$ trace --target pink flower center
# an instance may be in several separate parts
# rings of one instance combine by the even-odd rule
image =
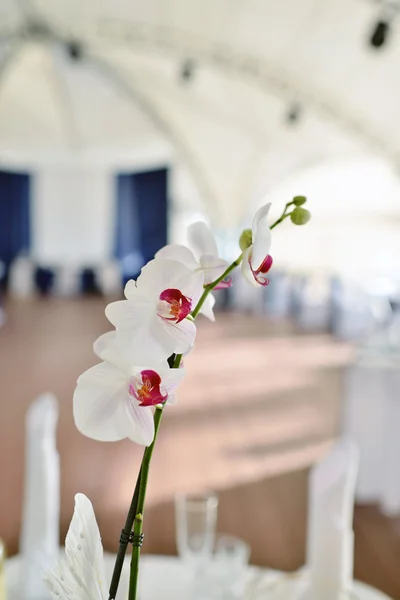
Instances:
[[[249,264],[252,271],[253,275],[256,280],[260,285],[267,286],[270,282],[270,280],[264,276],[271,269],[273,262],[273,256],[267,255],[263,261],[258,269],[254,270],[251,264],[251,256],[249,256]]]
[[[164,403],[168,396],[167,392],[164,396],[160,390],[161,378],[154,370],[143,370],[139,375],[132,378],[129,387],[129,394],[140,401],[140,406],[153,406]]]
[[[217,290],[222,289],[226,289],[232,287],[233,281],[232,282],[232,277],[227,277],[227,278],[221,281],[214,289]]]
[[[168,321],[172,321],[178,324],[190,314],[192,303],[191,299],[183,295],[179,289],[166,289],[160,294],[157,309],[157,314],[162,318]]]

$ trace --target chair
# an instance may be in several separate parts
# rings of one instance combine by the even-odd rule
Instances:
[[[118,261],[109,260],[99,266],[96,270],[96,277],[98,286],[100,291],[105,297],[112,296],[116,296],[122,293],[122,274]]]
[[[35,265],[29,257],[25,256],[20,256],[13,261],[9,269],[8,288],[10,295],[20,299],[27,299],[33,297],[35,294]]]

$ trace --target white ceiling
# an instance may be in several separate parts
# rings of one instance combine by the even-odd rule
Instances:
[[[327,161],[365,156],[383,158],[396,169],[400,166],[400,37],[397,21],[387,46],[377,51],[368,46],[367,38],[380,13],[379,3],[364,0],[137,0],[0,0],[0,85],[0,162],[5,165],[34,168],[53,164],[86,163],[120,169],[174,162],[191,175],[212,217],[226,224],[237,222],[247,211],[250,203],[291,172]],[[62,40],[79,39],[83,45],[84,59],[75,63],[68,57]],[[195,64],[193,78],[184,84],[178,75],[183,61],[189,57]],[[47,24],[49,32],[34,37],[26,32],[28,21]],[[300,105],[299,121],[288,126],[286,117],[292,103]]]

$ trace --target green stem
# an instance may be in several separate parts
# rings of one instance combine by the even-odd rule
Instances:
[[[274,228],[282,222],[288,217],[289,217],[291,213],[287,213],[288,208],[293,204],[293,201],[291,201],[286,204],[283,212],[281,216],[270,226],[270,230],[274,229]]]
[[[243,252],[224,272],[219,278],[209,284],[204,287],[204,291],[191,315],[194,319],[197,317],[209,293],[222,281],[228,276],[230,272],[240,265],[243,257]]]
[[[270,230],[274,229],[274,228],[282,222],[288,217],[290,216],[290,213],[285,214],[285,213],[270,226]]]
[[[150,464],[162,417],[163,411],[163,406],[157,406],[155,411],[154,418],[155,433],[152,444],[146,448],[142,463],[140,480],[139,491],[133,530],[136,539],[142,535],[143,527],[143,518],[144,508],[148,479]],[[137,588],[139,567],[140,551],[140,547],[133,545],[131,560],[130,576],[129,595],[129,600],[136,600],[137,594]]]
[[[123,531],[123,535],[125,539],[121,536],[119,547],[109,592],[109,600],[114,600],[116,596],[118,588],[128,543],[127,541],[132,530],[134,519],[137,512],[137,506],[141,474],[142,470],[140,469],[131,503],[128,513]]]
[[[182,354],[178,354],[174,356],[176,357],[175,358],[172,369],[173,368],[175,369],[180,367],[181,359],[182,361]]]

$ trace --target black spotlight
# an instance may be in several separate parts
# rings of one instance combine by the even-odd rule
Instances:
[[[72,62],[77,62],[81,61],[84,55],[84,51],[83,46],[79,41],[75,40],[70,40],[72,41],[67,42],[66,47],[67,53]]]
[[[390,25],[388,21],[384,20],[379,20],[374,27],[369,41],[371,47],[376,48],[380,48],[384,46],[387,41],[388,36],[390,32]]]
[[[293,125],[298,123],[301,117],[302,109],[302,105],[298,102],[293,102],[290,106],[286,114],[286,122],[289,124]]]
[[[194,60],[190,58],[186,58],[182,63],[180,69],[180,81],[184,84],[188,84],[193,80],[196,68],[196,64]]]

